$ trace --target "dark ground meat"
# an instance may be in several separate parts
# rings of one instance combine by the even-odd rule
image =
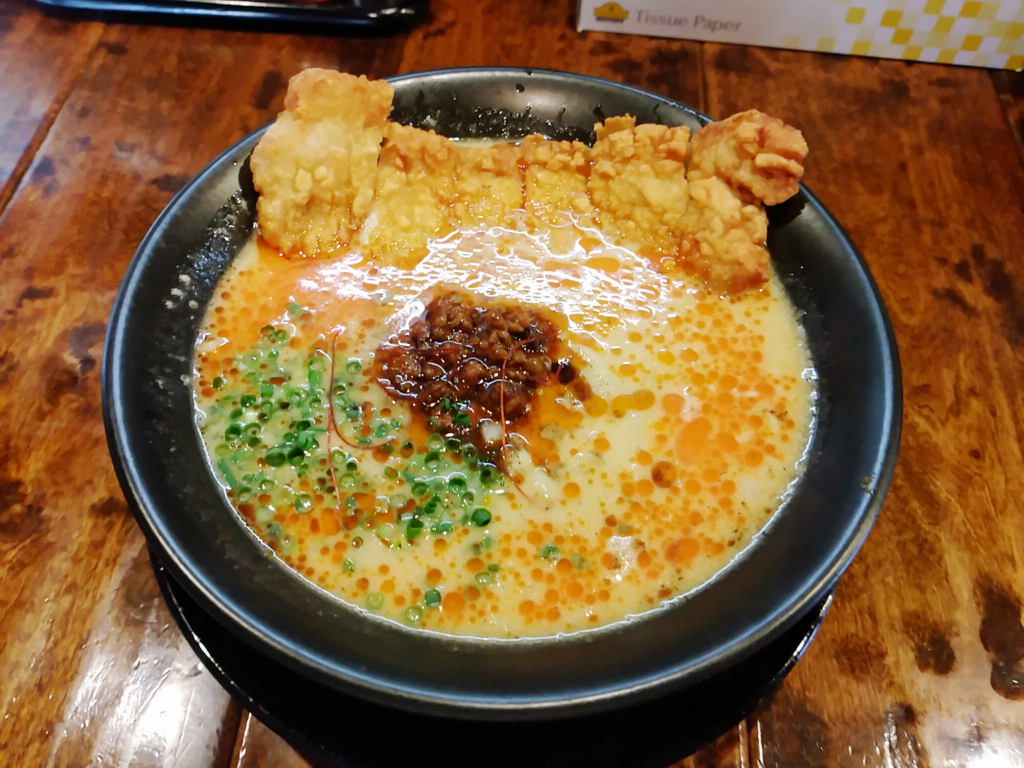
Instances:
[[[575,377],[575,370],[552,362],[557,341],[557,327],[536,312],[519,306],[478,306],[456,293],[446,293],[431,301],[422,317],[414,322],[408,331],[390,339],[377,351],[378,381],[394,397],[410,401],[431,420],[431,426],[438,431],[471,441],[493,457],[496,446],[486,446],[479,432],[478,421],[486,417],[500,423],[502,390],[504,390],[504,422],[510,426],[527,415],[537,387],[549,380]]]

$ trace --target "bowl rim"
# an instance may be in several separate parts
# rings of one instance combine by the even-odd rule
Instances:
[[[514,709],[516,718],[559,716],[601,709],[657,695],[659,691],[677,687],[681,680],[696,681],[732,665],[789,628],[828,592],[855,557],[874,525],[895,471],[902,426],[902,376],[897,344],[891,322],[877,285],[862,255],[830,211],[801,182],[800,190],[811,207],[838,236],[870,289],[872,308],[884,331],[886,372],[884,454],[858,526],[837,551],[813,587],[768,616],[760,626],[738,637],[720,653],[697,658],[694,663],[612,690],[558,698],[511,702],[449,697],[433,692],[392,687],[323,663],[320,659],[300,653],[249,623],[184,564],[173,541],[155,520],[149,505],[154,503],[126,450],[130,428],[122,411],[121,383],[115,373],[122,366],[121,349],[127,321],[124,312],[127,298],[139,280],[146,254],[163,233],[164,224],[203,181],[219,172],[223,162],[265,131],[270,122],[224,149],[176,193],[148,230],[129,263],[113,303],[103,352],[102,401],[105,431],[116,474],[138,524],[176,580],[220,622],[236,629],[249,644],[270,653],[304,675],[315,674],[322,680],[365,698],[418,711],[474,718],[498,718]],[[704,126],[711,118],[679,102],[639,88],[596,77],[551,69],[512,67],[469,67],[428,70],[383,79],[392,83],[515,74],[527,77],[540,76],[616,89],[685,111]],[[452,637],[453,642],[472,640],[488,643],[491,639]],[[559,636],[529,639],[533,642],[557,641]]]

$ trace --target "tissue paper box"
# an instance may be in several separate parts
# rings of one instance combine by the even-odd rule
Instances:
[[[1019,70],[1024,66],[1024,0],[1003,1],[953,0],[712,0],[578,0],[577,29],[732,43],[960,65]]]

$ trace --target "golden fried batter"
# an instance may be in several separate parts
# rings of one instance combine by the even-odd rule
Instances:
[[[432,131],[425,131],[390,122],[385,129],[385,143],[381,151],[373,208],[374,223],[367,237],[371,252],[375,258],[401,266],[412,267],[426,255],[428,240],[445,235],[452,228],[455,198],[456,152],[454,143]]]
[[[795,195],[804,170],[802,163],[808,151],[807,145],[800,131],[756,110],[749,110],[703,127],[694,136],[691,143],[692,155],[689,170],[689,179],[705,179],[718,176],[737,189],[744,190],[768,205],[776,205]]]
[[[720,178],[714,177],[707,179],[694,179],[689,182],[689,202],[682,226],[687,234],[683,241],[681,256],[713,289],[727,293],[734,293],[763,284],[768,278],[769,253],[764,246],[767,234],[767,218],[759,202],[743,196]]]
[[[456,174],[455,183],[456,193],[455,216],[461,226],[504,226],[515,229],[516,213],[524,208],[524,181],[520,161],[524,152],[521,147],[510,145],[498,145],[482,147],[465,147],[456,144]]]
[[[519,145],[461,146],[434,133],[387,122],[394,90],[388,84],[314,68],[291,78],[284,110],[255,148],[251,161],[262,236],[283,252],[313,255],[350,245],[357,231],[373,259],[410,268],[426,256],[428,243],[459,226],[531,227],[569,235],[566,213],[583,223],[596,224],[669,265],[678,257],[717,290],[734,293],[763,283],[768,279],[767,220],[763,207],[784,201],[796,193],[808,147],[799,131],[754,109],[705,126],[691,138],[688,128],[637,124],[632,116],[612,117],[595,126],[597,140],[592,150],[580,142],[552,142],[534,134]]]
[[[769,253],[766,249],[767,218],[762,204],[775,205],[788,199],[798,191],[807,145],[799,131],[756,110],[750,110],[704,127],[692,138],[689,170],[690,202],[684,222],[686,235],[682,256],[714,289],[734,293],[763,284],[768,278]]]
[[[616,231],[625,239],[652,248],[659,253],[675,255],[682,232],[682,221],[687,205],[687,186],[685,167],[689,130],[686,126],[673,128],[652,124],[635,125],[635,118],[628,116],[608,118],[603,124],[594,125],[597,138],[591,154],[593,161],[588,188],[602,226]]]
[[[549,141],[538,135],[532,135],[525,138],[522,143],[525,166],[524,180],[525,192],[525,205],[529,221],[536,226],[545,222],[556,225],[565,223],[565,212],[578,216],[589,214],[594,210],[587,191],[587,172],[589,168],[589,148],[580,142]]]
[[[283,252],[313,255],[346,246],[361,226],[372,200],[383,130],[392,107],[393,89],[388,83],[321,69],[308,69],[294,76],[289,83],[284,110],[255,147],[250,161],[254,185],[259,194],[257,209],[263,238]]]

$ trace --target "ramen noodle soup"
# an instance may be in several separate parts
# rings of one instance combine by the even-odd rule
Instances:
[[[797,478],[814,422],[814,377],[801,326],[764,252],[763,205],[786,199],[779,187],[796,184],[803,155],[788,126],[756,113],[723,131],[650,128],[616,117],[597,127],[594,147],[531,137],[516,143],[461,143],[395,124],[352,100],[391,101],[387,85],[316,70],[294,77],[284,111],[252,158],[261,225],[221,278],[196,345],[194,381],[197,420],[212,466],[234,509],[262,541],[301,576],[358,609],[419,629],[484,637],[546,636],[595,628],[655,609],[707,581],[734,559],[773,516]],[[348,131],[346,142],[325,141],[324,125]]]

